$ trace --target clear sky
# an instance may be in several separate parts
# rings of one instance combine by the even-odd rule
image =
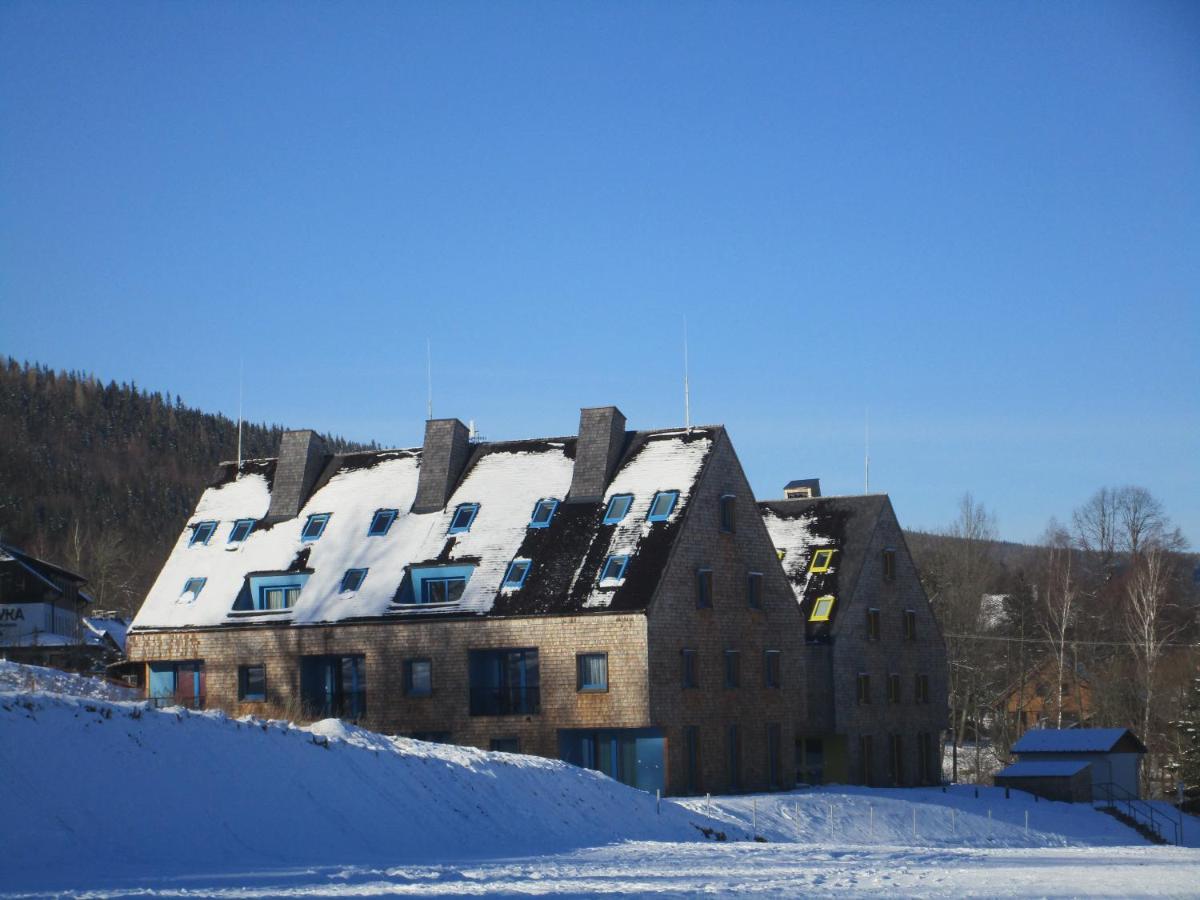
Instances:
[[[872,488],[890,492],[905,526],[942,527],[966,490],[995,511],[1003,537],[1029,541],[1104,485],[1143,484],[1160,497],[1195,547],[1200,536],[1200,3],[1155,3],[46,3],[0,4],[0,353],[180,394],[190,405],[236,413],[239,361],[244,359],[246,417],[401,446],[420,444],[426,405],[425,340],[433,340],[434,415],[473,419],[488,439],[574,433],[580,405],[618,404],[636,428],[682,424],[682,318],[689,319],[693,421],[726,423],[758,496],[777,496],[788,478],[821,476],[826,494],[862,491],[864,411],[870,409]]]

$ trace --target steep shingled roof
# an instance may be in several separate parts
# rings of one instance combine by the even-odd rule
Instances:
[[[329,457],[298,517],[255,529],[243,542],[229,542],[233,522],[243,519],[263,520],[269,508],[274,460],[245,463],[240,478],[226,465],[203,496],[135,620],[134,630],[250,623],[307,624],[361,619],[441,616],[555,614],[644,609],[653,594],[694,486],[720,428],[627,433],[623,454],[601,503],[567,503],[577,442],[574,437],[477,444],[445,507],[430,513],[412,513],[422,458],[419,450],[378,451]],[[248,574],[290,571],[308,575],[295,606],[285,612],[233,611],[234,600],[246,590]],[[472,569],[461,598],[451,603],[433,605],[408,602],[404,588],[414,566],[464,566]],[[649,506],[658,491],[679,491],[679,499],[666,522],[647,522]],[[620,584],[599,586],[599,571],[611,553],[631,557]],[[616,494],[633,494],[633,504],[620,524],[606,525],[602,520],[609,499]],[[535,504],[544,498],[562,501],[547,528],[528,527]],[[469,531],[448,534],[455,509],[464,502],[480,505]],[[530,559],[531,571],[520,589],[501,587],[513,558]],[[368,537],[368,526],[379,509],[396,509],[397,517],[384,537]],[[320,539],[305,542],[300,534],[310,514],[330,514]],[[207,544],[190,545],[194,525],[205,520],[220,523]],[[342,576],[352,567],[369,570],[358,590],[341,593]],[[207,579],[197,594],[183,594],[183,585],[191,578]]]

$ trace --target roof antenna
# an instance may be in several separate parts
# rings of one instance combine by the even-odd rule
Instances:
[[[237,467],[235,473],[235,480],[240,478],[242,463],[243,408],[244,384],[244,354],[239,361],[239,397],[237,431]]]
[[[684,392],[685,414],[685,429],[689,434],[691,430],[690,415],[689,367],[688,352],[688,339],[687,318],[685,313],[683,318],[684,342]]]
[[[865,440],[864,471],[864,494],[870,494],[870,467],[869,444],[869,405],[865,410]]]
[[[427,383],[428,387],[427,404],[427,420],[432,420],[433,416],[433,400],[432,377],[431,354],[431,339],[427,337]]]

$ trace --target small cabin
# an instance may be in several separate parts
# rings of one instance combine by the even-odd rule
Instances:
[[[1011,749],[1020,759],[995,776],[995,786],[1011,787],[1052,799],[1082,802],[1111,798],[1121,799],[1139,797],[1140,765],[1147,748],[1128,728],[1076,728],[1072,729],[1039,729],[1026,732]]]

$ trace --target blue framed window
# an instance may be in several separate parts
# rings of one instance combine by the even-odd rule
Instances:
[[[331,514],[314,514],[309,516],[301,535],[303,541],[314,541],[320,538],[330,518]]]
[[[192,594],[194,599],[199,595],[206,583],[206,578],[202,577],[187,578],[182,593],[183,595]]]
[[[608,690],[608,664],[607,653],[586,653],[577,655],[577,692],[604,692]]]
[[[193,525],[193,532],[189,542],[189,546],[197,544],[207,545],[216,529],[218,523],[215,521],[203,521]]]
[[[528,575],[531,568],[531,560],[518,558],[513,560],[510,564],[502,586],[505,588],[520,588]]]
[[[420,603],[429,604],[454,602],[460,599],[465,590],[467,578],[459,576],[437,577],[422,579]]]
[[[306,575],[284,574],[271,576],[252,576],[251,581],[253,608],[260,611],[283,610],[292,608],[296,602],[307,577]]]
[[[473,573],[474,565],[451,565],[449,566],[434,566],[412,567],[404,579],[393,602],[403,605],[415,604],[448,603],[458,601],[463,595],[466,585]]]
[[[602,568],[600,578],[601,582],[618,581],[624,577],[625,572],[629,559],[628,555],[612,555],[607,558]]]
[[[356,591],[360,588],[364,581],[368,571],[366,568],[354,568],[346,570],[341,583],[340,592],[344,593]]]
[[[385,536],[395,520],[398,512],[396,509],[381,509],[376,511],[374,515],[368,530],[368,536]]]
[[[252,519],[240,519],[235,522],[232,528],[228,539],[228,543],[239,543],[244,541],[252,532],[256,521]]]
[[[456,509],[447,532],[449,534],[463,533],[469,531],[478,512],[479,508],[479,504],[475,503],[465,503],[459,505]]]
[[[253,665],[241,665],[238,669],[238,700],[245,702],[261,702],[266,700],[265,667],[262,663]]]
[[[559,502],[557,499],[543,499],[536,502],[529,525],[530,528],[547,528],[550,524]]]
[[[633,501],[633,496],[628,494],[622,494],[620,495],[614,495],[610,500],[603,519],[603,524],[616,524],[622,521],[628,513]]]
[[[655,494],[646,519],[652,522],[666,521],[673,510],[679,495],[679,491],[660,491]]]

